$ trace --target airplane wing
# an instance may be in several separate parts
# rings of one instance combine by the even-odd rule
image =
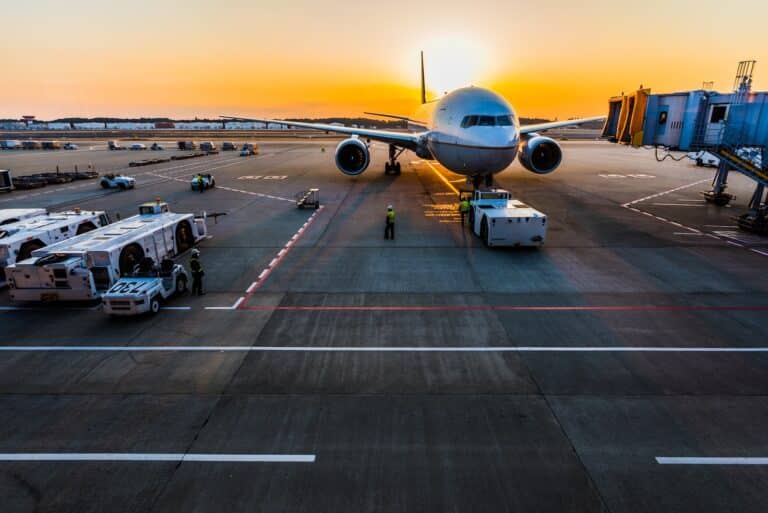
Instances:
[[[542,131],[550,129],[577,125],[588,122],[601,121],[605,120],[607,116],[599,116],[590,118],[574,119],[570,120],[536,124],[532,125],[520,126],[520,134],[529,134],[527,133]]]
[[[284,120],[263,119],[222,116],[220,118],[236,121],[249,121],[279,124],[295,127],[343,134],[356,135],[363,138],[367,138],[405,148],[415,150],[417,146],[419,138],[421,134],[417,133],[407,133],[374,129],[355,128],[326,124],[288,121]]]

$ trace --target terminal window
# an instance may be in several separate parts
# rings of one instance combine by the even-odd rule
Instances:
[[[727,106],[713,106],[711,114],[710,123],[718,123],[721,121],[725,120],[727,111]]]

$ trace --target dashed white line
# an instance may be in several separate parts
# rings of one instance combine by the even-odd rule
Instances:
[[[768,457],[656,457],[655,459],[658,464],[665,465],[768,465]]]
[[[77,462],[107,461],[112,462],[207,462],[230,463],[254,463],[259,462],[282,463],[314,463],[316,459],[315,454],[246,454],[182,453],[0,453],[0,461]]]

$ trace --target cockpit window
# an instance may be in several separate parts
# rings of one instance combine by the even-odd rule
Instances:
[[[513,125],[513,121],[512,116],[508,115],[492,116],[474,115],[470,115],[464,117],[461,123],[461,128],[468,128],[474,126],[509,126]]]

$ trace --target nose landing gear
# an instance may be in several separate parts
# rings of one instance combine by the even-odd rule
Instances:
[[[487,188],[493,187],[493,174],[487,174],[485,175],[475,175],[471,177],[471,183],[474,189],[480,189],[483,185]]]
[[[385,174],[388,175],[392,174],[395,175],[401,175],[401,164],[396,160],[405,149],[406,148],[402,148],[398,149],[395,145],[389,145],[389,160],[385,164]]]

